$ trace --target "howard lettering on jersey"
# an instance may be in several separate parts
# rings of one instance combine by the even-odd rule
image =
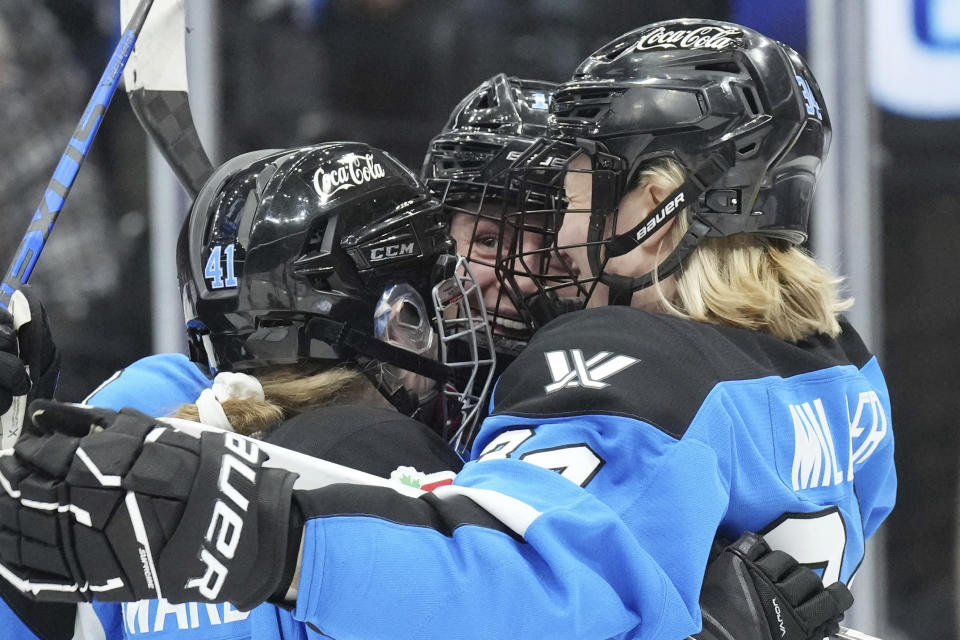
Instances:
[[[244,440],[235,434],[225,434],[225,446],[231,452],[223,455],[218,480],[218,488],[221,496],[214,505],[199,557],[206,568],[205,575],[187,580],[186,588],[196,588],[203,599],[212,600],[217,598],[229,572],[228,564],[233,558],[240,540],[244,524],[242,513],[247,511],[249,502],[237,487],[245,483],[255,485],[257,473],[254,469],[258,462],[260,450],[256,444]]]
[[[174,628],[183,631],[191,629],[202,629],[196,636],[208,638],[218,637],[222,634],[212,633],[209,627],[225,625],[246,620],[250,612],[240,612],[228,603],[216,604],[190,602],[192,603],[171,604],[165,599],[145,600],[122,604],[124,626],[127,635],[155,633]],[[231,637],[238,632],[232,631]]]
[[[821,487],[827,487],[853,481],[855,467],[864,463],[874,452],[888,432],[888,419],[883,405],[876,392],[870,389],[858,394],[856,408],[851,412],[847,406],[848,424],[848,436],[841,442],[835,442],[829,418],[820,397],[812,401],[789,405],[789,411],[793,421],[794,433],[794,452],[791,473],[792,488],[796,491]],[[846,469],[842,468],[839,452],[846,453]]]

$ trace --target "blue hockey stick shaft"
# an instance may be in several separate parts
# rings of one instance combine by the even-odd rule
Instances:
[[[59,214],[109,105],[115,93],[125,65],[154,0],[141,0],[125,29],[75,130],[46,188],[42,199],[0,285],[0,307],[6,310],[14,292],[27,282]]]

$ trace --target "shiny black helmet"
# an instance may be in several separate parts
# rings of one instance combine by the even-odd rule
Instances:
[[[257,151],[233,158],[215,171],[198,194],[182,230],[178,248],[178,265],[192,358],[214,370],[241,370],[305,362],[379,364],[368,368],[382,373],[384,363],[444,383],[453,376],[451,368],[466,364],[445,362],[448,335],[469,336],[463,327],[442,327],[443,306],[476,296],[456,273],[456,259],[439,203],[407,168],[383,151],[356,142],[336,142],[294,149]],[[398,402],[397,389],[387,389],[384,394]],[[383,392],[384,379],[376,379]]]
[[[822,94],[806,63],[791,48],[744,26],[711,20],[683,19],[655,23],[632,31],[608,43],[580,64],[571,81],[560,86],[554,96],[550,117],[551,141],[540,143],[522,161],[526,168],[522,183],[561,187],[563,170],[550,172],[546,165],[581,154],[589,155],[594,179],[589,241],[591,269],[611,289],[611,302],[629,303],[630,293],[652,284],[653,274],[628,279],[602,270],[607,259],[629,252],[680,212],[691,222],[688,233],[675,250],[659,263],[658,278],[671,274],[704,237],[751,233],[798,244],[806,240],[816,178],[830,143],[831,128]],[[634,185],[639,172],[660,158],[671,158],[681,165],[687,180],[641,223],[618,235],[612,235],[620,200]]]
[[[548,82],[520,79],[501,73],[486,80],[473,90],[455,107],[441,132],[431,140],[420,175],[439,196],[451,190],[455,193],[474,193],[485,185],[502,185],[507,169],[534,140],[545,133],[551,98],[556,85]]]
[[[556,84],[542,81],[521,79],[501,73],[485,80],[456,105],[442,131],[430,141],[423,165],[421,176],[431,190],[442,202],[445,214],[451,222],[458,252],[467,258],[483,287],[496,287],[497,295],[485,290],[487,311],[494,325],[494,338],[500,364],[504,365],[525,345],[529,334],[507,296],[499,296],[499,284],[493,276],[486,278],[484,274],[494,268],[500,244],[500,220],[504,208],[517,204],[503,189],[510,166],[539,138],[546,133],[549,108]],[[543,195],[534,193],[531,197],[542,207],[545,201]]]

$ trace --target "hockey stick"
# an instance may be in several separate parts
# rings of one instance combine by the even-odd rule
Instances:
[[[152,5],[154,0],[140,0],[127,25],[72,136],[45,190],[44,195],[22,240],[16,251],[15,256],[0,286],[0,307],[7,309],[14,292],[28,280],[85,158],[118,85],[121,74]]]
[[[238,436],[249,441],[270,457],[263,466],[286,469],[300,475],[293,487],[299,490],[309,490],[337,483],[372,485],[390,488],[404,495],[415,497],[425,494],[423,490],[365,472],[317,458],[259,440]],[[223,430],[196,422],[175,418],[160,418],[159,421],[170,426],[174,429],[198,438],[205,431],[221,431]]]
[[[181,184],[192,199],[214,169],[199,138],[189,105],[186,66],[185,39],[186,34],[184,0],[158,0],[138,42],[124,73],[125,87],[131,107],[141,125],[156,145]],[[121,16],[132,11],[136,0],[121,0]]]
[[[879,638],[863,633],[859,631],[841,626],[838,633],[834,634],[829,637],[830,640],[880,640]]]

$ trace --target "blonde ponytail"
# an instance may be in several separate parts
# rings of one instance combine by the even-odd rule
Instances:
[[[313,365],[293,365],[249,372],[261,382],[265,399],[249,398],[230,398],[221,403],[228,420],[236,432],[249,435],[266,431],[285,420],[314,407],[361,402],[384,406],[390,406],[362,372],[353,367],[344,365],[323,369]],[[174,417],[199,421],[199,412],[196,404],[184,404],[174,413]]]
[[[662,308],[667,313],[688,319],[762,331],[784,340],[798,341],[818,333],[836,337],[840,332],[838,315],[854,303],[840,294],[842,279],[818,263],[803,249],[780,240],[751,234],[737,234],[731,236],[705,239],[685,261],[675,278],[675,290],[668,298],[658,281],[655,285]],[[651,184],[673,192],[684,180],[682,168],[672,159],[661,159],[642,171],[637,181],[638,188]],[[666,253],[677,245],[689,226],[686,217],[681,214],[659,250]]]

